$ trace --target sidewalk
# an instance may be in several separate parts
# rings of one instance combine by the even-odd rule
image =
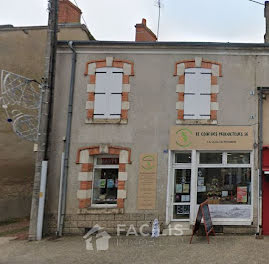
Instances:
[[[123,236],[117,237],[112,237],[109,242],[109,249],[105,251],[97,251],[94,244],[94,250],[86,250],[86,243],[82,236],[68,236],[58,239],[53,239],[47,238],[38,242],[29,242],[25,240],[9,240],[6,238],[0,238],[0,263],[7,264],[28,264],[32,263],[39,264],[47,264],[54,263],[61,264],[77,263],[82,264],[87,263],[104,264],[109,263],[113,264],[124,263],[160,263],[171,264],[175,263],[180,264],[208,263],[217,264],[221,263],[226,264],[239,263],[248,264],[246,263],[256,264],[269,263],[269,237],[266,237],[262,240],[257,240],[252,236],[226,236],[221,235],[214,237],[210,237],[210,244],[207,244],[206,237],[194,237],[193,244],[189,244],[190,237],[162,237],[155,239],[148,237],[127,237]],[[93,240],[92,245],[97,241]]]

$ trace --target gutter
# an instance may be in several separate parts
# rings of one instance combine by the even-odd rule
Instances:
[[[61,192],[59,192],[59,204],[60,208],[58,208],[58,214],[60,214],[60,216],[58,216],[59,222],[57,226],[57,234],[58,236],[62,236],[65,213],[66,207],[66,199],[67,185],[68,171],[69,155],[70,149],[72,120],[73,110],[73,98],[74,92],[75,76],[76,68],[77,54],[73,46],[73,41],[69,41],[67,46],[71,49],[72,53],[71,79],[70,80],[69,98],[68,109],[67,121],[66,132],[66,136],[64,146],[64,161],[63,170],[62,181],[60,182],[60,186]]]

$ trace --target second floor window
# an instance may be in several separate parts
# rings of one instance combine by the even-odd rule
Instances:
[[[210,99],[211,87],[211,70],[202,68],[190,68],[185,70],[185,80],[184,103],[184,119],[210,119],[210,103],[211,97]]]
[[[94,108],[94,118],[97,119],[99,118],[106,119],[120,118],[121,116],[122,86],[123,70],[119,68],[107,67],[102,68],[98,68],[96,71],[95,97]]]

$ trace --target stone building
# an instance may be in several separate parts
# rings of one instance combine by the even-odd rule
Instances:
[[[269,69],[269,44],[178,42],[156,42],[144,19],[142,24],[136,25],[138,42],[97,41],[81,42],[74,42],[74,49],[77,54],[71,124],[70,153],[68,157],[67,182],[67,189],[63,191],[66,196],[66,205],[63,233],[81,233],[97,224],[111,231],[116,231],[117,224],[132,225],[138,229],[145,224],[151,225],[153,219],[158,218],[163,227],[180,223],[183,227],[185,234],[189,234],[194,223],[199,205],[208,199],[213,223],[221,233],[256,233],[259,229],[261,217],[258,186],[259,182],[258,92],[257,87],[268,86],[269,77],[266,73]],[[60,179],[62,173],[61,160],[66,134],[70,79],[65,77],[71,75],[71,62],[72,52],[65,41],[59,41],[57,54],[55,106],[52,121],[52,131],[50,135],[50,145],[53,150],[49,159],[47,205],[46,214],[48,232],[57,232],[57,220]]]

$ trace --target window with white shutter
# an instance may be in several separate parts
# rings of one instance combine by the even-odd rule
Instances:
[[[123,70],[119,68],[107,67],[102,68],[98,68],[96,71],[95,95],[94,110],[94,119],[101,118],[120,118],[121,114],[122,89]]]
[[[185,70],[185,80],[184,103],[184,119],[210,119],[210,105],[211,73],[211,69],[197,68],[190,68]]]

